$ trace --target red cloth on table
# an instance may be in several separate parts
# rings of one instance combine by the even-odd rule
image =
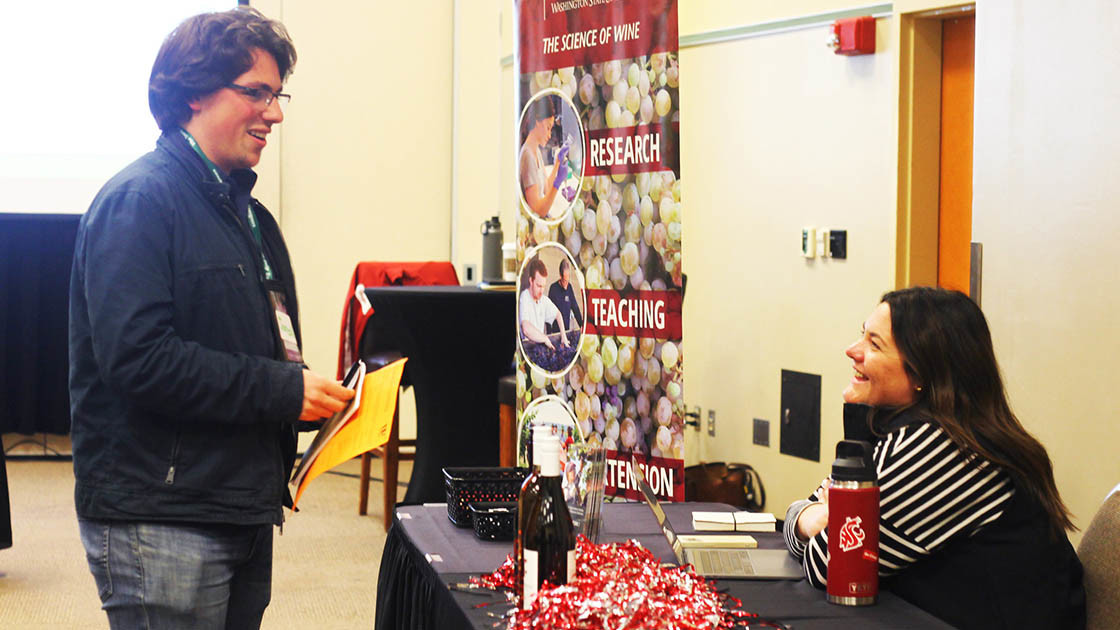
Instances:
[[[359,262],[356,266],[348,288],[341,326],[337,378],[342,379],[350,365],[357,361],[361,335],[373,310],[363,313],[354,291],[359,284],[364,287],[391,286],[459,285],[456,272],[452,264],[445,261],[424,262]]]

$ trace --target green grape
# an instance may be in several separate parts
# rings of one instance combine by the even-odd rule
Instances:
[[[662,347],[661,352],[661,360],[666,370],[671,370],[676,366],[679,356],[679,351],[676,345],[671,341],[666,341]]]
[[[605,83],[612,86],[620,80],[622,69],[620,60],[613,60],[605,63],[603,67],[603,78]]]
[[[667,54],[668,53],[663,52],[659,53],[656,53],[651,56],[650,62],[651,70],[658,73],[662,72],[666,68]]]
[[[595,237],[597,233],[597,215],[593,212],[584,212],[580,225],[583,238],[589,241]]]
[[[597,199],[601,200],[609,196],[612,190],[611,178],[606,175],[602,175],[595,178],[595,194]]]
[[[590,397],[585,392],[581,391],[576,394],[574,404],[574,408],[577,419],[581,422],[587,420],[590,414]]]
[[[588,374],[593,382],[598,383],[602,380],[603,374],[605,367],[602,358],[599,354],[593,354],[588,361]]]
[[[592,240],[593,250],[595,251],[596,255],[600,257],[606,254],[608,245],[606,234],[599,234]],[[604,270],[600,268],[600,280],[606,275]]]
[[[618,126],[621,127],[626,127],[633,126],[636,121],[634,113],[628,110],[622,110]]]
[[[608,127],[613,128],[620,126],[619,123],[621,116],[622,109],[619,103],[612,100],[606,105],[605,121]]]
[[[663,184],[663,178],[656,173],[652,173],[651,176],[651,184],[649,194],[652,202],[657,203],[659,202],[662,196]]]
[[[589,289],[598,289],[602,288],[603,280],[603,273],[596,267],[589,267],[585,273],[585,279]],[[596,239],[602,238],[600,235]]]
[[[610,218],[614,215],[615,211],[608,200],[604,199],[600,199],[596,212],[595,226],[597,234],[607,234],[610,228]]]
[[[678,222],[668,223],[667,234],[670,242],[678,246],[682,237],[682,224]]]
[[[639,76],[637,87],[641,95],[644,96],[648,95],[651,87],[652,79],[651,74],[647,72],[642,72]]]
[[[638,215],[636,214],[631,214],[627,217],[624,229],[624,236],[627,243],[636,243],[641,239],[642,231],[642,225]]]
[[[604,375],[605,382],[613,386],[619,385],[622,375],[621,371],[618,365],[614,365],[606,368]]]
[[[540,244],[554,239],[549,226],[540,220],[534,220],[533,231],[533,237],[536,243]]]
[[[672,104],[671,98],[667,90],[662,88],[657,92],[655,100],[655,109],[658,116],[666,116],[670,111]]]
[[[581,356],[586,360],[590,359],[590,357],[598,351],[600,340],[599,336],[591,333],[587,333],[583,335],[580,351]]]
[[[626,185],[622,192],[622,209],[628,214],[633,214],[636,210],[639,200],[639,195],[636,183],[632,182]]]
[[[656,436],[656,447],[660,452],[662,456],[669,454],[669,450],[671,445],[672,436],[668,426],[663,425],[658,428]]]
[[[618,103],[621,106],[625,106],[626,102],[626,98],[630,87],[625,82],[621,81],[613,85],[611,100]]]
[[[674,64],[665,71],[667,83],[669,87],[675,88],[679,87],[679,68]]]
[[[559,68],[556,72],[561,79],[565,82],[573,79],[575,71],[574,67],[570,66],[567,67]]]
[[[639,215],[642,226],[649,226],[654,220],[653,214],[654,210],[653,202],[649,196],[645,195],[641,199],[639,203]]]
[[[672,194],[674,201],[680,203],[681,191],[681,184],[680,180],[676,180],[673,184],[672,189]]]
[[[610,218],[608,231],[606,236],[609,243],[617,243],[622,233],[621,221],[617,215],[612,215]]]
[[[566,213],[561,223],[561,230],[565,237],[569,237],[572,234],[576,224],[576,219],[574,216],[574,212]]]
[[[585,240],[582,245],[579,251],[579,260],[581,265],[585,270],[589,266],[591,261],[593,260],[594,254],[593,248],[590,242]]]
[[[626,109],[632,114],[637,114],[642,101],[642,96],[637,87],[631,86],[626,92],[624,96]]]
[[[601,359],[604,367],[614,366],[617,359],[618,351],[617,345],[615,339],[612,337],[607,337],[602,342],[600,350]]]
[[[640,119],[642,123],[648,123],[652,120],[654,113],[654,104],[652,98],[647,94],[641,98],[639,110]]]
[[[553,74],[551,78],[550,84],[551,85],[547,86],[555,89],[559,89],[563,86],[563,82],[558,74]]]
[[[621,271],[628,276],[632,274],[638,269],[640,261],[638,248],[636,244],[632,242],[628,242],[621,248],[619,259]]]
[[[668,400],[675,403],[680,398],[682,391],[681,385],[675,381],[671,381],[666,385],[665,390]]]
[[[643,338],[639,340],[638,346],[640,355],[646,359],[648,359],[652,357],[654,353],[656,344],[654,338]]]
[[[633,372],[634,364],[634,348],[626,343],[619,348],[618,352],[617,365],[623,375],[629,376]]]
[[[645,376],[650,385],[655,387],[660,383],[662,376],[661,366],[656,356],[648,358]]]
[[[635,177],[635,182],[638,193],[641,198],[649,194],[651,182],[651,174],[647,172],[637,173]]]
[[[627,77],[629,86],[633,87],[638,85],[640,74],[640,69],[637,63],[631,63],[629,67],[628,66]]]
[[[534,388],[541,389],[546,385],[548,379],[546,374],[541,370],[535,367],[531,367],[530,371],[531,381]]]
[[[549,70],[534,72],[534,79],[538,86],[545,87],[551,85],[553,72]]]

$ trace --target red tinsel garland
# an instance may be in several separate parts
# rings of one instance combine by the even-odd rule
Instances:
[[[620,630],[625,629],[662,630],[726,630],[743,625],[756,616],[738,609],[742,603],[736,598],[717,592],[711,582],[696,574],[690,565],[679,567],[663,567],[660,560],[634,540],[619,544],[593,544],[581,535],[577,542],[576,581],[560,587],[543,586],[533,606],[527,609],[514,608],[509,615],[508,630]],[[516,593],[520,586],[513,557],[507,556],[506,560],[495,572],[471,579],[474,584],[494,589],[508,589]]]

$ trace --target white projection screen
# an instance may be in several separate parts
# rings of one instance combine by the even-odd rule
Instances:
[[[102,184],[124,166],[151,149],[160,133],[147,107],[147,82],[158,47],[176,25],[191,14],[234,8],[236,0],[58,0],[50,1],[4,2],[0,17],[0,147],[0,213],[83,213]]]

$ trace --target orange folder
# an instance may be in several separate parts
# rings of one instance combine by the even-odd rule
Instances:
[[[293,503],[294,510],[306,488],[314,478],[330,469],[367,451],[384,445],[388,441],[406,357],[375,371],[366,374],[362,383],[360,404],[354,415],[321,450],[297,488]]]

